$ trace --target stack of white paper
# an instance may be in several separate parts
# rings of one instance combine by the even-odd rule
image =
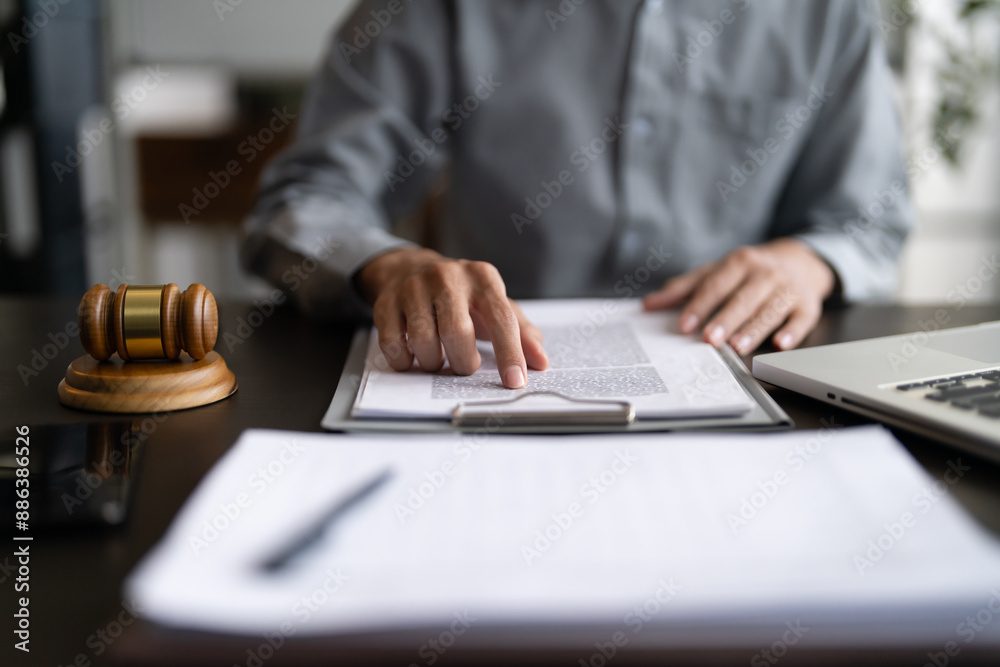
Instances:
[[[406,438],[249,431],[218,464],[187,503],[165,537],[130,578],[127,591],[154,621],[205,629],[241,632],[343,633],[416,627],[446,627],[460,617],[479,626],[597,624],[627,632],[679,626],[702,629],[704,641],[717,643],[735,628],[759,627],[764,638],[792,622],[842,628],[843,638],[867,636],[871,642],[962,640],[956,629],[965,617],[1000,601],[1000,545],[966,517],[945,486],[930,479],[886,430],[868,427],[772,435],[490,436],[485,434],[418,436]],[[394,477],[336,521],[317,546],[277,575],[264,572],[259,564],[353,491],[388,468]],[[1000,637],[1000,616],[974,637],[979,644]],[[949,480],[960,485],[964,463],[958,458]]]

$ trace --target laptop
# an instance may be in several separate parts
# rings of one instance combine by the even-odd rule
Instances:
[[[753,358],[753,375],[760,380],[821,400],[886,423],[945,442],[1000,462],[1000,321],[971,326],[870,339],[760,355]]]

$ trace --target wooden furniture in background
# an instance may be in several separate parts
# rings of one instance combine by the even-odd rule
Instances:
[[[151,223],[167,223],[186,222],[239,224],[252,210],[256,199],[258,182],[264,166],[290,143],[295,135],[295,127],[291,126],[273,134],[273,139],[265,143],[256,139],[262,130],[269,130],[266,119],[245,121],[218,135],[206,136],[142,135],[136,138],[139,205],[144,218]]]

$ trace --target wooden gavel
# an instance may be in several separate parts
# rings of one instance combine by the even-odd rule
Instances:
[[[182,293],[175,283],[163,285],[121,285],[114,293],[108,286],[101,284],[93,286],[82,298],[79,309],[80,338],[84,348],[95,360],[104,361],[116,352],[125,361],[148,359],[178,359],[182,350],[196,360],[202,360],[214,347],[218,332],[218,312],[214,296],[201,284],[192,284]]]

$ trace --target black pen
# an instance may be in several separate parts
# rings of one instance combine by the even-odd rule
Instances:
[[[375,491],[392,477],[392,470],[387,468],[374,478],[346,497],[339,501],[324,515],[301,535],[292,541],[274,555],[262,562],[259,567],[267,573],[276,573],[282,570],[293,560],[320,540],[328,528],[353,507]]]

